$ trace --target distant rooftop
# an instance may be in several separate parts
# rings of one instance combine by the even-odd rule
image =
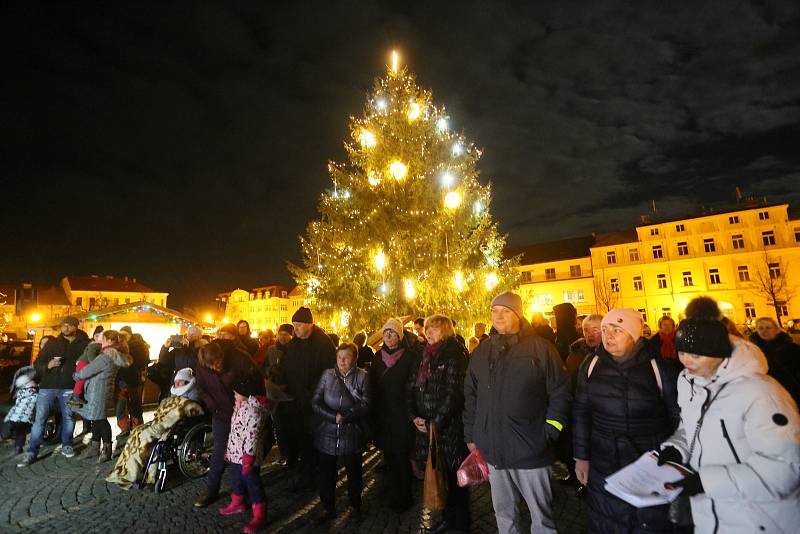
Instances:
[[[679,217],[672,217],[661,219],[654,215],[650,214],[642,216],[642,222],[636,226],[638,228],[652,226],[678,221],[695,219],[737,212],[753,210],[762,210],[768,208],[782,206],[789,206],[785,203],[768,204],[764,203],[762,204],[743,204],[738,206],[720,209],[710,208],[703,208],[699,214],[686,215]],[[792,210],[790,210],[789,219],[792,220]]]
[[[122,277],[124,278],[118,278],[111,276],[103,276],[92,275],[88,276],[67,276],[66,278],[71,289],[77,291],[120,292],[143,293],[152,293],[156,291],[140,283],[134,278]]]
[[[506,255],[510,257],[521,254],[521,264],[524,265],[536,263],[540,263],[586,257],[590,255],[590,249],[594,243],[594,237],[589,235],[558,240],[534,244],[529,246],[516,249],[510,249]]]

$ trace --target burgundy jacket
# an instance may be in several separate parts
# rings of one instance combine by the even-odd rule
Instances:
[[[200,399],[214,418],[231,420],[233,414],[234,404],[233,386],[239,378],[249,373],[259,373],[249,353],[236,346],[235,341],[217,340],[213,342],[222,345],[224,353],[223,372],[218,372],[199,364],[196,371],[196,385]],[[266,395],[265,390],[258,395]]]

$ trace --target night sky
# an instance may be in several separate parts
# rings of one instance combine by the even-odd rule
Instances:
[[[473,2],[257,2],[249,8],[193,3],[130,3],[126,9],[103,3],[6,4],[2,24],[5,39],[1,106],[3,149],[0,282],[56,283],[63,274],[130,275],[155,288],[172,292],[170,306],[203,303],[220,290],[291,281],[284,262],[299,259],[297,237],[316,214],[317,195],[328,186],[327,160],[343,160],[348,116],[360,114],[374,78],[382,74],[394,46],[438,104],[447,106],[452,125],[485,151],[479,166],[483,179],[493,182],[493,213],[512,246],[633,226],[655,198],[660,216],[694,213],[703,205],[731,205],[735,186],[773,201],[800,204],[800,10],[796,1],[620,2],[520,2],[518,9]]]

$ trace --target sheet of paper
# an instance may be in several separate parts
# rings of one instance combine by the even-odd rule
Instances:
[[[666,489],[663,484],[678,481],[690,472],[683,466],[669,462],[661,466],[657,464],[658,456],[657,452],[649,452],[642,455],[639,459],[606,478],[605,487],[607,491],[634,506],[638,508],[666,504],[674,500],[681,493],[681,489]]]

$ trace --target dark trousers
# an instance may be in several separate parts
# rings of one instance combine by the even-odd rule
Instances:
[[[101,440],[110,446],[112,438],[111,426],[107,419],[103,417],[103,419],[91,421],[92,435],[92,441],[97,442],[101,442]]]
[[[13,421],[11,422],[2,422],[2,429],[0,432],[0,439],[6,439],[13,436],[16,449],[24,446],[27,435],[30,432],[32,425],[29,423]]]
[[[261,480],[258,466],[252,466],[252,471],[247,475],[242,474],[242,464],[231,463],[231,474],[232,492],[237,495],[241,496],[248,495],[251,504],[258,504],[266,502],[262,481]]]
[[[210,461],[210,469],[207,476],[206,481],[207,488],[212,492],[218,492],[220,487],[222,476],[226,466],[224,458],[227,446],[230,429],[230,419],[226,417],[219,417],[213,416],[212,421],[213,451]]]
[[[326,510],[333,511],[335,500],[335,490],[338,468],[338,459],[341,458],[345,467],[347,479],[347,488],[350,505],[356,509],[361,509],[361,495],[363,487],[362,478],[362,453],[339,456],[332,456],[319,451],[319,489],[320,499]]]
[[[285,440],[287,451],[286,459],[289,466],[298,465],[301,476],[309,482],[313,481],[317,465],[317,452],[313,445],[313,436],[309,430],[305,415],[296,405],[296,401],[286,402],[285,421],[286,425],[281,430]]]
[[[143,388],[141,384],[134,387],[128,387],[123,384],[118,384],[116,398],[115,413],[118,427],[124,432],[143,423],[143,417],[142,400]]]
[[[443,517],[447,521],[450,528],[457,530],[469,532],[471,521],[469,487],[458,487],[456,473],[458,469],[452,468],[448,468],[445,472],[447,482],[448,492]]]
[[[284,407],[285,403],[279,403],[273,416],[275,435],[281,458],[287,461],[288,455],[286,433],[286,427],[288,424],[285,413]]]
[[[411,483],[412,483],[412,474],[409,451],[396,451],[384,450],[384,459],[387,470],[386,472],[390,507],[399,510],[403,510],[409,507],[412,503]]]

